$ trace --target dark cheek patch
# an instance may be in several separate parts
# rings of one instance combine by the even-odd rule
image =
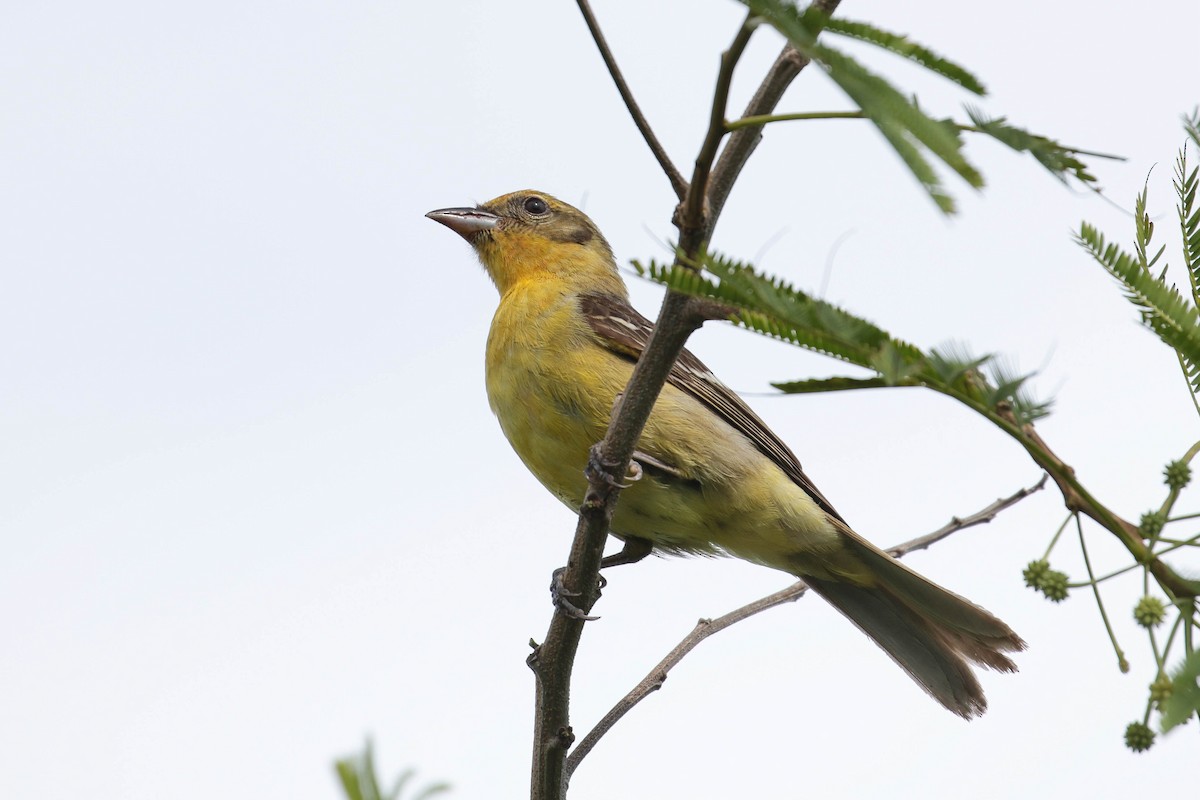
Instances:
[[[554,237],[562,241],[583,245],[589,243],[595,237],[592,231],[587,225],[572,225],[559,232],[559,236]]]

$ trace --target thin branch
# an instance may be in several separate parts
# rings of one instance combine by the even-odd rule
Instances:
[[[870,119],[866,113],[861,111],[821,112],[804,112],[760,115],[744,117],[726,124],[726,130],[731,132],[778,122],[841,119],[864,120]],[[1060,144],[1056,144],[1057,149],[1063,152],[1111,160],[1125,160],[1120,156],[1092,151]],[[993,135],[987,130],[979,126],[960,123],[948,120],[959,132]]]
[[[808,586],[801,580],[790,586],[746,605],[715,619],[700,619],[693,630],[668,653],[644,678],[616,703],[570,753],[566,762],[566,776],[568,780],[580,763],[608,731],[626,714],[645,698],[662,687],[670,670],[700,643],[711,636],[737,623],[764,611],[797,600],[807,592]],[[923,550],[957,532],[974,526],[991,522],[999,513],[1044,488],[1048,477],[1044,475],[1038,482],[1007,497],[999,499],[981,510],[962,518],[955,517],[938,531],[912,539],[886,551],[899,558],[917,550]]]
[[[620,480],[605,480],[605,476],[625,476],[636,444],[670,370],[691,333],[712,315],[711,304],[694,303],[690,297],[670,291],[665,298],[655,329],[611,418],[604,439],[592,449],[588,490],[581,508],[568,562],[560,580],[576,608],[587,614],[599,597],[598,575],[605,543],[621,487]],[[570,679],[585,619],[555,611],[543,644],[536,646],[527,661],[535,676],[535,725],[531,780],[532,800],[561,800],[565,795],[569,774],[564,771],[566,753],[575,738],[569,723]],[[754,28],[748,17],[722,58],[714,96],[714,108],[708,136],[724,136],[724,108],[733,69]],[[710,156],[702,155],[711,147],[697,159],[698,181],[692,180],[681,207],[700,207],[700,220],[704,220],[702,199]],[[694,228],[681,227],[680,246],[685,258],[694,258],[706,236],[706,221]]]
[[[925,549],[958,531],[968,527],[991,522],[999,513],[1044,488],[1049,478],[1048,474],[1043,474],[1042,478],[1032,486],[1021,489],[1012,495],[998,499],[984,508],[964,518],[955,517],[940,529],[924,536],[906,542],[887,551],[893,557],[900,558],[912,552]]]
[[[844,111],[842,112],[805,112],[778,114],[769,114],[743,117],[726,124],[726,130],[731,132],[751,127],[761,126],[772,123],[786,121],[822,120],[831,119],[849,119],[862,120],[867,118],[862,111]]]
[[[1060,525],[1051,539],[1042,558],[1043,561],[1048,561],[1051,553],[1071,520],[1077,517],[1078,512],[1074,511],[1070,511],[1067,516]]]
[[[681,237],[680,245],[690,257],[695,255],[694,249],[711,234],[706,207],[710,173],[721,142],[725,135],[726,113],[729,92],[735,67],[748,43],[756,24],[751,13],[739,29],[731,45],[721,56],[720,65],[710,113],[709,126],[696,158],[691,184],[693,188],[682,202],[679,224]]]
[[[1059,489],[1068,510],[1080,513],[1088,517],[1116,536],[1139,564],[1145,564],[1171,599],[1200,596],[1200,581],[1185,577],[1175,572],[1144,543],[1138,526],[1118,515],[1094,497],[1077,479],[1074,470],[1051,449],[1032,424],[1021,424],[1006,404],[1001,404],[994,410],[956,398],[982,413],[1016,440],[1040,467],[1046,470]]]
[[[1111,579],[1127,573],[1136,569],[1142,568],[1142,564],[1135,562],[1122,568],[1118,569],[1096,578],[1091,578],[1087,581],[1069,582],[1066,584],[1068,589],[1072,589],[1088,587],[1094,587]],[[1077,519],[1077,515],[1073,514],[1068,519]]]
[[[1082,556],[1099,612],[1118,661],[1119,670],[1123,673],[1128,673],[1130,669],[1129,663],[1117,640],[1103,603],[1098,584],[1095,577],[1086,545],[1085,537],[1079,517],[1075,515],[1075,520]]]
[[[761,125],[740,130],[730,136],[712,172],[711,182],[707,192],[710,234],[737,179],[749,158],[762,139],[763,131]],[[771,114],[787,88],[810,61],[788,43],[783,48],[744,111],[743,117]],[[831,16],[840,4],[840,0],[816,0],[810,5]]]
[[[711,316],[713,309],[682,294],[667,292],[654,331],[609,422],[604,439],[594,447],[591,456],[595,469],[588,471],[589,488],[580,512],[569,558],[561,582],[575,606],[587,614],[599,597],[599,567],[612,516],[620,493],[620,481],[604,480],[601,473],[616,476],[624,475],[654,403],[689,335]],[[562,800],[570,774],[564,770],[566,753],[575,738],[569,723],[570,680],[585,620],[555,612],[543,643],[535,646],[527,661],[536,676],[535,724],[531,784],[532,800]],[[725,111],[732,72],[755,26],[749,16],[722,57],[708,132],[696,164],[696,174],[676,212],[680,225],[679,248],[684,259],[693,260],[710,236],[724,198],[749,154],[748,150],[735,170],[725,172],[723,190],[708,181],[717,147],[724,136]],[[770,113],[785,87],[808,61],[802,59],[786,78],[769,76],[760,90],[774,95],[771,104],[756,113]],[[831,13],[838,0],[817,0],[816,4]],[[714,209],[710,197],[720,198]]]
[[[613,81],[631,117],[671,184],[678,199],[682,201],[687,194],[688,184],[671,160],[640,109],[620,70],[595,17],[588,0],[576,0],[589,30]]]

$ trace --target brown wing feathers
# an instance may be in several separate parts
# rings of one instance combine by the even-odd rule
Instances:
[[[842,518],[804,473],[795,455],[735,393],[721,383],[697,357],[685,348],[676,360],[668,377],[668,382],[702,402],[732,427],[750,440],[756,448],[776,464],[830,516],[843,522]],[[646,347],[653,331],[653,324],[622,298],[603,294],[587,294],[580,297],[581,311],[593,330],[611,352],[635,361]]]

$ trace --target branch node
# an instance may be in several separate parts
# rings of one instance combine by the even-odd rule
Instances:
[[[704,297],[692,297],[688,309],[689,317],[695,320],[695,327],[699,328],[704,322],[712,320],[729,320],[738,313],[738,309],[730,305]]]
[[[556,733],[556,740],[555,745],[565,750],[569,748],[575,741],[575,736],[572,727],[568,725],[559,728]]]

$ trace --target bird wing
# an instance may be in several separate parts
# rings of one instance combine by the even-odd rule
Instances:
[[[804,473],[796,456],[736,394],[722,383],[696,356],[684,348],[674,363],[667,379],[669,383],[700,401],[732,427],[751,441],[754,446],[788,475],[827,514],[846,525],[844,520]],[[607,294],[592,294],[580,295],[580,308],[591,329],[608,349],[618,355],[636,362],[648,343],[654,328],[653,324],[622,298]]]

